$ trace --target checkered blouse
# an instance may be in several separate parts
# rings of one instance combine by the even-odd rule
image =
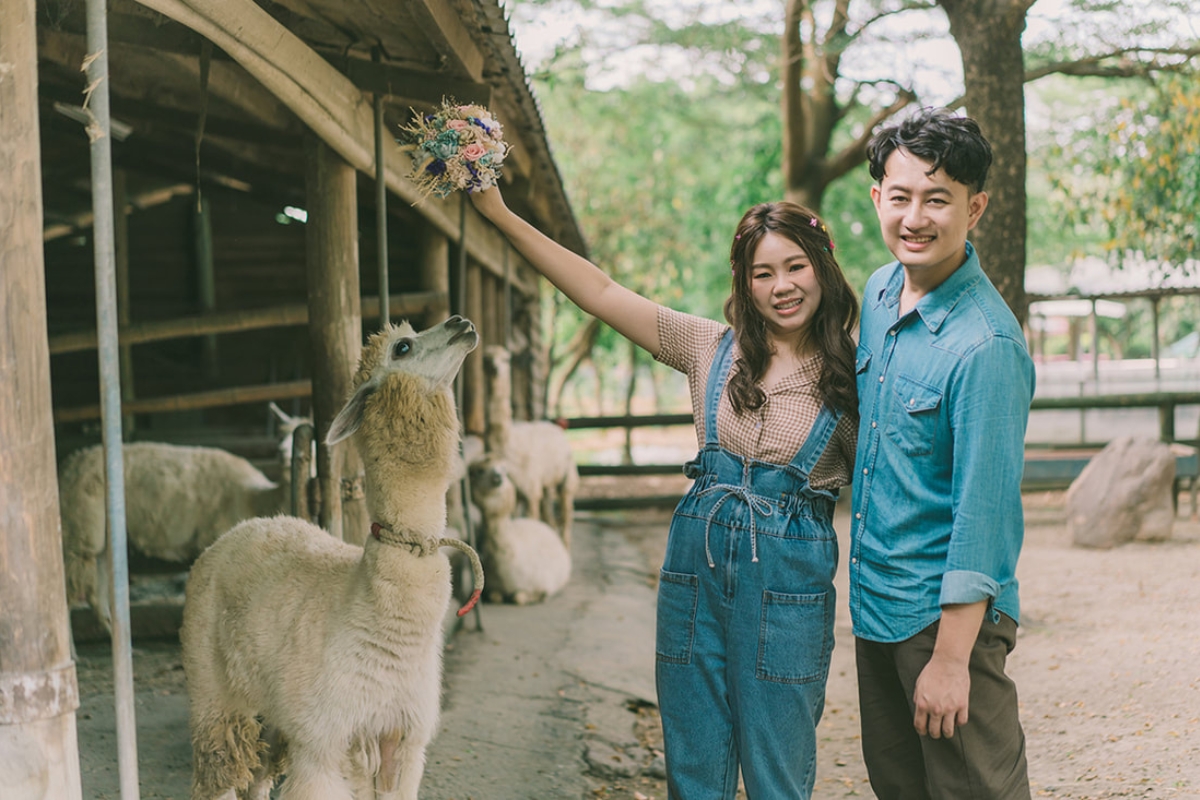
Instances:
[[[734,454],[776,464],[789,464],[805,440],[821,408],[817,387],[821,364],[820,356],[813,356],[766,393],[766,401],[759,409],[740,415],[735,414],[727,392],[723,392],[718,406],[717,431],[720,444]],[[661,307],[658,314],[658,330],[661,348],[656,360],[688,375],[697,439],[702,446],[704,437],[704,395],[709,372],[719,341],[728,325]],[[854,460],[857,432],[855,423],[843,415],[827,447],[810,476],[810,483],[814,488],[832,490],[849,484]],[[739,368],[736,363],[738,352],[736,342],[733,346],[735,363],[730,372]]]

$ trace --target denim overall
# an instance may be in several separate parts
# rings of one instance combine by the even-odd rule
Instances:
[[[831,521],[836,494],[811,488],[807,479],[833,434],[839,415],[824,406],[805,442],[789,465],[781,466],[735,455],[717,444],[717,407],[732,361],[732,336],[728,332],[717,348],[705,393],[705,445],[683,471],[695,481],[673,516],[657,595],[656,675],[671,800],[732,800],[736,794],[739,764],[749,800],[806,800],[811,794],[815,776],[816,726],[822,712],[833,639],[837,542]]]

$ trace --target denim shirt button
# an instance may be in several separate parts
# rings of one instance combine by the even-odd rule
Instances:
[[[855,516],[856,519],[860,519],[862,518],[862,514],[860,513],[856,513]]]

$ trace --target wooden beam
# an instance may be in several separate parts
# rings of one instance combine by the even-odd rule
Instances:
[[[475,81],[456,79],[445,74],[401,68],[393,65],[370,62],[355,58],[347,58],[345,65],[345,74],[360,90],[431,107],[440,105],[444,97],[452,97],[461,103],[472,103],[491,106],[492,90],[488,84]]]
[[[150,398],[142,398],[122,403],[122,414],[149,414],[175,412],[246,404],[265,403],[269,401],[310,397],[312,392],[311,380],[304,379],[288,382],[227,388],[202,392]],[[54,410],[54,423],[70,423],[86,421],[100,418],[100,405],[88,405]]]
[[[431,45],[439,54],[451,72],[464,72],[478,82],[483,76],[484,57],[475,44],[469,32],[462,23],[455,8],[445,0],[413,0],[409,4],[409,9]]]
[[[46,343],[46,298],[42,243],[42,197],[37,103],[36,12],[34,0],[14,0],[0,5],[0,192],[0,215],[5,233],[0,238],[0,402],[0,506],[4,511],[4,524],[0,526],[0,665],[0,784],[20,794],[79,800],[81,791],[75,711],[79,704],[76,675],[70,652],[69,621],[63,570],[48,351]]]
[[[206,37],[235,60],[285,104],[328,145],[357,170],[374,176],[374,115],[370,102],[354,83],[251,0],[139,0],[143,5],[183,24]],[[431,223],[452,239],[458,238],[458,199],[440,201],[422,197],[416,186],[407,178],[409,159],[399,146],[389,143],[385,150],[387,188],[414,206]],[[446,3],[427,0],[417,2],[430,23],[444,21],[443,36],[448,44],[467,34]],[[470,236],[467,247],[470,257],[495,272],[502,272],[498,234],[493,233],[492,241]],[[469,72],[475,80],[481,80],[478,70]],[[472,209],[470,217],[479,219]]]
[[[307,325],[309,317],[308,306],[303,303],[283,306],[226,312],[131,324],[119,330],[119,341],[123,346],[174,339],[282,327]],[[448,292],[443,290],[417,292],[393,295],[389,303],[390,315],[396,318],[431,314],[446,306]],[[97,338],[94,329],[55,335],[50,338],[50,354],[57,354],[95,349]],[[369,296],[361,299],[363,320],[379,318],[379,297]]]

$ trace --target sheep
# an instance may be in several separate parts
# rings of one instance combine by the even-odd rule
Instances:
[[[285,511],[290,503],[290,432],[304,419],[285,416],[280,457],[286,460],[280,482],[273,482],[247,460],[218,448],[147,442],[124,444],[127,543],[136,551],[150,557],[188,565],[220,535],[242,519]],[[69,602],[87,602],[107,632],[112,632],[111,588],[112,584],[106,505],[105,457],[102,445],[93,445],[74,452],[64,461],[59,478],[64,567]]]
[[[470,483],[472,500],[483,512],[481,556],[484,569],[489,576],[488,599],[493,602],[509,601],[521,605],[537,602],[557,593],[570,580],[571,558],[567,548],[555,530],[543,521],[529,518],[511,518],[516,504],[516,493],[503,462],[492,456],[484,456],[470,466]]]
[[[501,346],[490,346],[485,349],[484,362],[487,385],[485,446],[487,452],[496,454],[506,462],[508,475],[515,487],[519,500],[524,502],[527,516],[555,525],[569,550],[575,496],[579,483],[579,476],[565,431],[555,423],[544,421],[514,421],[512,417],[511,394],[510,354]]]
[[[451,384],[467,353],[478,344],[474,324],[457,316],[418,335],[408,323],[390,326],[372,336],[362,353],[350,399],[332,422],[326,440],[331,446],[352,436],[365,464],[366,503],[374,522],[364,547],[341,542],[307,521],[286,517],[247,520],[227,532],[195,562],[187,588],[181,632],[182,656],[189,694],[193,768],[193,800],[269,796],[276,774],[286,772],[280,800],[347,800],[373,780],[377,790],[400,800],[416,800],[427,746],[434,733],[440,706],[443,616],[451,595],[449,562],[440,547],[456,547],[472,559],[476,592],[458,614],[465,614],[483,590],[483,576],[476,552],[458,540],[446,538],[446,496],[458,447],[459,426]]]

